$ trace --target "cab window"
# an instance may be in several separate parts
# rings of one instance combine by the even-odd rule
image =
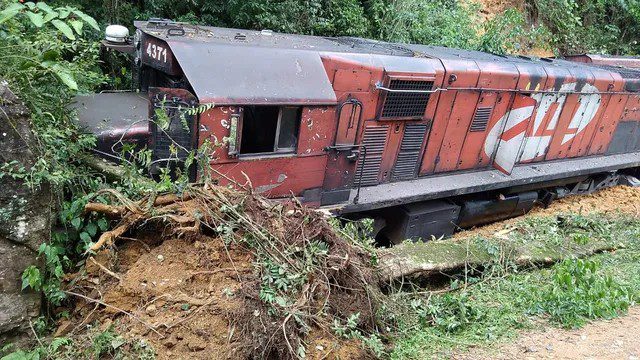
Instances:
[[[240,150],[240,155],[255,154],[280,153],[295,153],[297,145],[300,123],[301,111],[301,107],[273,106],[248,106],[243,108],[242,128]]]

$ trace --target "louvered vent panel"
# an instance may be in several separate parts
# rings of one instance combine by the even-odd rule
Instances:
[[[412,124],[405,127],[404,133],[398,157],[394,166],[392,174],[394,180],[402,180],[411,179],[416,176],[416,170],[424,137],[428,126],[420,124]]]
[[[388,92],[385,101],[382,111],[381,118],[389,119],[391,118],[422,117],[425,111],[430,97],[430,93],[407,92]],[[433,86],[433,81],[397,80],[390,80],[389,89],[394,90],[423,91],[431,90]]]
[[[376,185],[378,182],[378,177],[380,170],[383,154],[389,130],[389,126],[366,126],[363,137],[362,144],[366,149],[366,154],[362,151],[358,162],[356,165],[356,170],[354,186],[358,186],[359,182],[363,186]],[[364,164],[362,162],[364,158]]]
[[[478,132],[485,131],[487,127],[492,111],[492,107],[477,107],[474,117],[469,130],[471,132]]]

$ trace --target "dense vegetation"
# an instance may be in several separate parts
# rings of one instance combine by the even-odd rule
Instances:
[[[79,0],[63,1],[58,2],[72,3],[105,23],[131,24],[133,20],[159,17],[202,24],[253,29],[271,29],[275,31],[330,36],[358,36],[390,41],[412,42],[497,52],[525,52],[534,47],[551,48],[561,54],[585,52],[601,52],[617,54],[637,54],[640,50],[637,35],[640,30],[640,2],[636,0],[528,0],[512,1],[517,9],[508,10],[487,22],[481,21],[482,6],[472,0],[223,0],[198,0],[178,2],[167,0]]]

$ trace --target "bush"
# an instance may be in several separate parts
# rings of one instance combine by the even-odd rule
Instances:
[[[553,267],[552,283],[541,295],[536,305],[537,311],[548,315],[550,320],[568,328],[574,328],[582,326],[588,319],[605,318],[612,318],[626,312],[633,301],[633,296],[629,288],[621,284],[608,274],[604,274],[599,270],[600,266],[596,261],[587,259],[568,259]]]
[[[589,52],[619,54],[638,54],[640,50],[637,35],[640,30],[640,2],[633,0],[533,0],[540,19],[544,22],[554,35],[554,43],[561,54],[571,54]]]

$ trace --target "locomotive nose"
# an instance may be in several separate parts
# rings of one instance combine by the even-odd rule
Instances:
[[[117,158],[124,144],[135,144],[137,149],[141,149],[146,146],[150,138],[149,120],[148,116],[149,102],[147,93],[121,92],[115,93],[105,93],[77,96],[72,106],[77,112],[77,123],[83,132],[95,135],[97,139],[95,151],[101,156],[112,159]]]

